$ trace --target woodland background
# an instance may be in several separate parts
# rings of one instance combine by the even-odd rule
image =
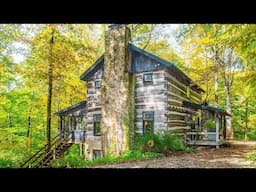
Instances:
[[[64,108],[77,103],[85,99],[86,89],[84,82],[79,79],[80,75],[94,63],[98,57],[104,53],[104,32],[109,24],[53,24],[6,24],[0,24],[0,167],[13,167],[23,161],[46,143],[46,120],[48,89],[48,67],[50,58],[53,65],[52,127],[52,135],[57,135],[57,117],[54,113]],[[130,24],[132,41],[135,45],[171,62],[177,66],[206,91],[202,99],[213,105],[227,110],[232,116],[228,121],[227,125],[233,128],[235,140],[256,140],[256,99],[256,25],[252,24],[178,24],[173,25],[153,24]],[[51,27],[55,27],[54,40],[51,55],[50,50]]]

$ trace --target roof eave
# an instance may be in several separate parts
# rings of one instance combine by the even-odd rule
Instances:
[[[93,73],[96,68],[97,70],[97,68],[102,61],[104,62],[104,53],[102,56],[98,58],[96,62],[89,68],[80,76],[80,80],[87,81],[85,80],[89,80],[88,79],[91,74],[92,73]]]
[[[53,113],[56,115],[60,115],[67,112],[72,110],[76,108],[77,107],[81,106],[82,105],[86,105],[86,101],[82,101],[76,104],[63,109],[60,111]]]
[[[158,62],[162,64],[166,67],[168,68],[173,67],[174,70],[178,70],[176,71],[181,74],[183,79],[189,83],[193,83],[194,85],[194,83],[190,77],[189,77],[176,66],[172,63],[161,58],[148,52],[137,47],[131,44],[129,44],[129,48],[134,51],[136,51],[146,56],[147,56],[152,59],[157,61]],[[200,91],[204,93],[205,91],[200,87],[196,84],[195,83],[195,88]]]

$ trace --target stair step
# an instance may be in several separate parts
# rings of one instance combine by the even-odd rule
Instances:
[[[59,157],[63,156],[66,151],[72,146],[72,143],[60,143],[56,145],[54,149],[51,150],[48,154],[44,156],[40,162],[35,166],[31,166],[33,167],[42,168],[47,168],[51,167],[51,164],[54,159],[58,159]]]

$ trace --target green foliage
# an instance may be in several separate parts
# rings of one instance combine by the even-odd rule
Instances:
[[[33,130],[33,138],[32,136],[30,142],[30,146],[28,149],[26,146],[26,131],[27,130],[22,127],[14,127],[10,128],[0,128],[0,133],[1,131],[0,138],[0,167],[2,168],[7,167],[5,166],[19,168],[21,164],[42,147],[45,143],[45,137],[40,132],[45,131],[40,128]]]
[[[8,159],[0,159],[0,168],[12,168],[14,164],[14,162]]]
[[[177,134],[175,132],[171,131],[167,131],[157,134],[147,134],[143,136],[137,136],[135,139],[134,146],[133,144],[133,149],[142,151],[143,152],[150,152],[163,153],[167,151],[167,150],[176,151],[181,151],[190,152],[193,150],[190,148],[185,146],[181,138],[179,138]]]
[[[245,154],[244,157],[247,161],[248,160],[253,161],[254,165],[256,165],[256,154],[254,151],[253,153]]]
[[[248,84],[245,83],[247,78],[247,73],[248,72],[245,71],[241,72],[237,72],[236,77],[235,75],[234,87],[235,87],[232,91],[233,96],[232,100],[233,106],[232,110],[233,112],[233,126],[234,130],[235,138],[241,140],[256,140],[255,134],[256,132],[256,111],[255,107],[256,103],[255,97],[256,99],[256,92],[254,91],[255,87],[251,84],[246,85]],[[247,123],[247,128],[246,125],[246,121]]]
[[[161,156],[161,154],[150,152],[142,153],[141,151],[137,150],[126,151],[123,155],[116,157],[107,156],[99,159],[93,160],[86,160],[82,157],[78,155],[79,153],[79,146],[74,144],[66,154],[64,158],[56,160],[53,163],[53,167],[70,167],[74,168],[89,167],[101,164],[118,163],[129,161],[138,160],[144,160],[152,158],[156,158]]]
[[[208,129],[213,129],[217,126],[215,126],[215,121],[211,119],[209,119],[204,123],[204,127]]]
[[[160,157],[164,153],[169,150],[174,151],[179,151],[192,152],[192,148],[186,147],[183,143],[181,139],[173,132],[164,132],[161,134],[156,135],[154,134],[148,134],[144,136],[139,136],[135,137],[134,143],[132,146],[131,150],[126,151],[123,155],[116,157],[111,156],[107,156],[102,158],[91,161],[83,159],[83,157],[79,156],[79,145],[73,145],[65,155],[64,158],[59,159],[54,161],[53,166],[56,167],[77,167],[75,168],[84,167],[90,167],[96,165],[102,164],[117,163],[136,160],[143,160],[147,159]],[[153,144],[149,143],[153,141]]]
[[[162,138],[162,144],[164,147],[165,145],[167,149],[173,151],[179,151],[192,152],[192,148],[185,146],[183,142],[183,138],[182,140],[175,132],[169,131],[167,131],[163,133]]]
[[[148,151],[155,152],[162,152],[163,150],[163,148],[160,137],[158,135],[154,134],[144,134],[146,135],[142,136],[139,135],[135,137],[133,146],[132,147],[133,150],[138,150],[144,152]],[[148,143],[149,141],[153,141],[153,145],[152,147],[148,146]]]

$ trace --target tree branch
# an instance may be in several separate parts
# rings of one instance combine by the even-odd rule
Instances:
[[[146,48],[151,40],[152,34],[153,31],[156,25],[152,25],[151,29],[149,33],[148,41],[146,43],[143,48],[143,50],[146,49]]]

